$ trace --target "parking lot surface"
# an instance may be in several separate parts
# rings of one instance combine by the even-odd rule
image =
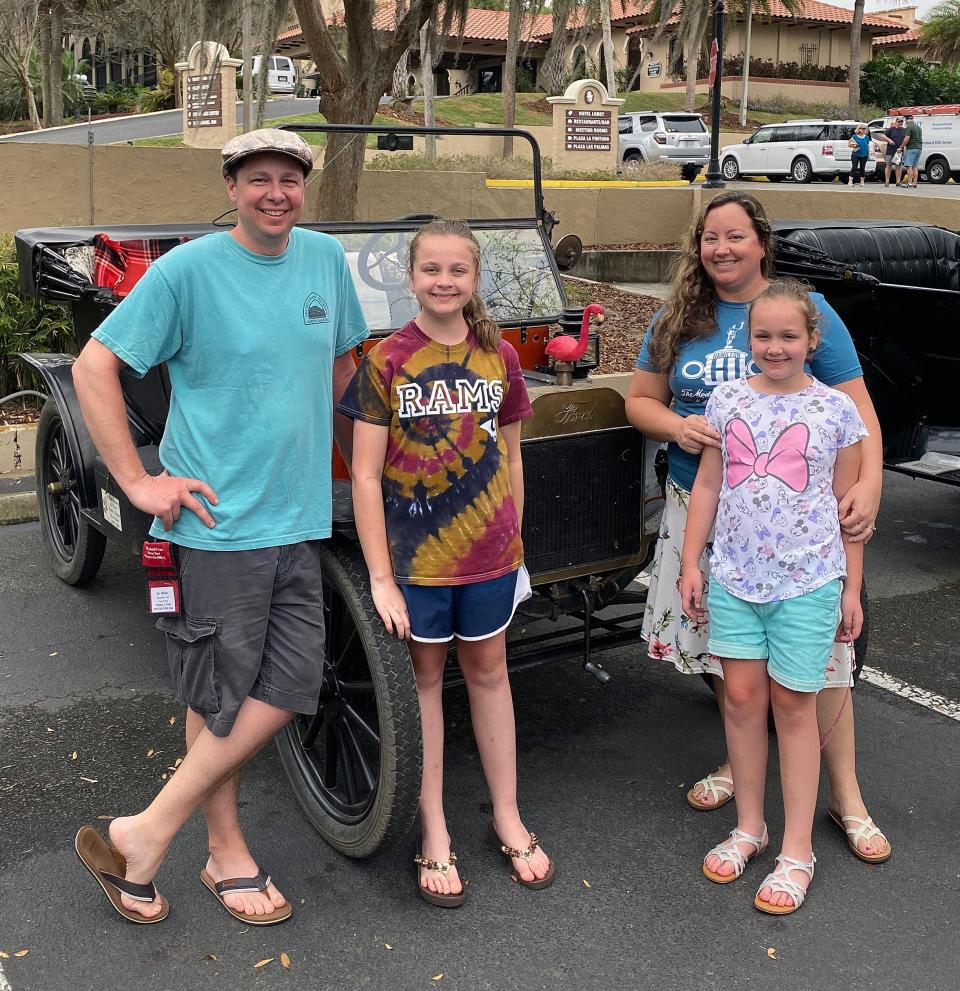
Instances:
[[[263,752],[245,772],[241,811],[253,851],[293,903],[296,916],[286,925],[260,930],[235,923],[199,883],[205,840],[198,816],[180,834],[157,881],[173,910],[160,926],[134,927],[118,918],[72,852],[72,838],[79,825],[140,807],[152,797],[182,750],[182,710],[169,693],[162,639],[144,612],[142,580],[133,563],[112,545],[99,579],[89,590],[67,589],[46,568],[37,524],[0,527],[0,948],[0,988],[27,991],[236,987],[324,989],[748,989],[953,989],[956,985],[956,920],[960,915],[959,721],[864,682],[856,692],[861,781],[870,810],[891,838],[895,854],[887,864],[872,868],[855,860],[821,810],[814,832],[818,872],[801,912],[782,920],[761,916],[752,906],[753,892],[772,863],[781,819],[772,754],[769,819],[774,847],[736,883],[713,886],[700,875],[700,858],[735,825],[734,808],[701,814],[688,809],[683,792],[722,757],[722,730],[707,687],[648,660],[637,647],[602,657],[614,680],[604,687],[582,673],[576,661],[515,675],[522,809],[560,866],[555,887],[536,893],[511,884],[504,862],[483,841],[490,812],[462,688],[449,692],[446,783],[451,832],[468,885],[469,903],[457,912],[432,909],[416,897],[413,861],[415,835],[367,863],[344,860],[320,841],[296,806],[273,749]],[[867,553],[872,628],[869,667],[957,704],[960,696],[960,490],[888,474],[878,533]]]

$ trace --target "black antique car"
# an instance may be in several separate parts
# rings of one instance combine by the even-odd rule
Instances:
[[[572,656],[602,682],[609,677],[592,653],[636,640],[646,591],[634,581],[652,552],[661,498],[652,462],[656,449],[626,422],[623,399],[630,375],[591,375],[600,362],[598,334],[590,334],[588,353],[571,367],[556,369],[546,350],[552,325],[571,335],[580,333],[583,310],[568,309],[549,237],[553,219],[542,207],[538,146],[526,132],[460,129],[457,134],[509,133],[532,144],[534,182],[530,213],[522,217],[470,220],[483,252],[481,295],[519,354],[535,414],[523,424],[522,439],[527,487],[524,524],[526,559],[535,593],[518,614],[507,641],[511,670]],[[404,833],[413,821],[419,794],[421,762],[420,721],[415,682],[405,646],[387,635],[374,608],[353,522],[349,481],[344,464],[334,455],[334,535],[324,546],[325,646],[325,674],[318,713],[295,720],[277,738],[280,756],[301,806],[324,838],[347,856],[367,856]],[[83,585],[94,580],[108,539],[137,554],[151,521],[129,504],[93,447],[78,406],[71,375],[71,354],[27,354],[22,357],[43,375],[49,394],[38,427],[36,471],[41,528],[53,570],[68,584]],[[222,227],[191,225],[23,230],[15,235],[22,285],[29,294],[69,303],[78,350],[122,298],[151,257]],[[428,217],[419,215],[388,221],[304,225],[334,234],[343,244],[372,336],[354,357],[413,317],[417,308],[404,270],[408,241]],[[125,371],[121,377],[130,431],[147,470],[159,472],[158,446],[167,414],[170,382],[162,365],[141,379]],[[420,129],[355,128],[356,133],[384,132],[388,140]],[[459,669],[450,663],[447,684],[460,682]]]
[[[777,222],[776,268],[778,273],[803,278],[824,294],[851,331],[883,432],[885,464],[889,470],[960,486],[960,404],[954,391],[960,381],[960,344],[956,333],[960,320],[960,233],[930,225],[884,221],[806,222]]]

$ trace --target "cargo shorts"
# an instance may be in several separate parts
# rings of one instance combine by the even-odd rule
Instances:
[[[323,670],[324,624],[319,540],[240,551],[208,551],[178,546],[178,569],[181,585],[181,614],[160,617],[156,626],[166,634],[168,660],[176,695],[190,708],[204,717],[207,728],[218,737],[228,736],[245,699],[249,697],[281,709],[308,714],[316,713]]]

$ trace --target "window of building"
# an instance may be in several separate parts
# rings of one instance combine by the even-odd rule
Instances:
[[[801,62],[802,65],[819,65],[818,55],[819,51],[817,44],[810,43],[800,44]]]

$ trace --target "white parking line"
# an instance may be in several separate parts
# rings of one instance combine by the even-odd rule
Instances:
[[[960,722],[960,703],[952,701],[936,694],[903,681],[891,675],[865,665],[861,671],[860,677],[863,681],[884,689],[900,697],[916,703],[954,720]]]
[[[3,969],[2,963],[0,963],[0,991],[12,991],[12,987],[7,979]]]

